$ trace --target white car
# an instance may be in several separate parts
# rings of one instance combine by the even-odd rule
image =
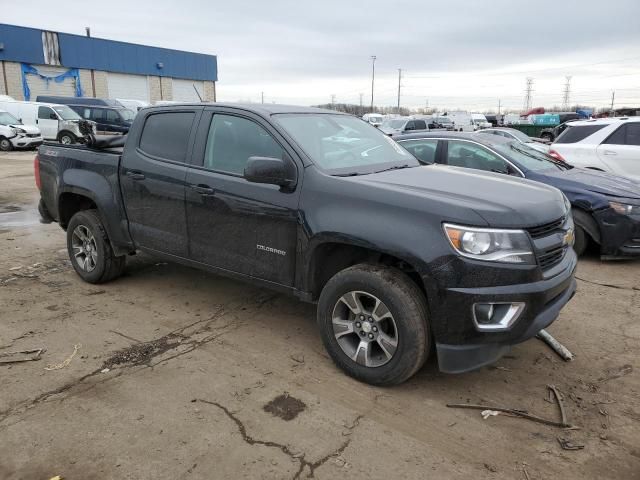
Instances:
[[[22,124],[18,119],[6,111],[0,110],[0,151],[9,151],[15,149],[23,149],[36,148],[43,143],[43,138],[40,131],[37,127]]]
[[[540,140],[537,140],[514,128],[498,127],[493,128],[481,129],[478,133],[483,134],[489,134],[504,137],[524,144],[540,152],[548,154],[550,149],[549,145]]]
[[[550,155],[575,166],[599,170],[617,174],[640,182],[640,117],[609,118],[571,122],[564,131],[551,146]]]

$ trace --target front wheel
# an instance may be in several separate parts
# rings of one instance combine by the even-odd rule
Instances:
[[[9,151],[13,150],[13,146],[11,142],[11,141],[4,137],[0,137],[0,151]]]
[[[67,132],[63,132],[59,137],[59,142],[64,145],[70,145],[76,143],[77,141],[76,136],[71,133]]]
[[[428,357],[430,343],[426,302],[423,294],[407,276],[398,270],[390,267],[363,264],[344,269],[332,277],[322,291],[319,299],[317,316],[322,339],[326,349],[336,364],[349,375],[361,381],[375,385],[392,385],[401,383],[409,378],[419,370]]]
[[[86,282],[96,284],[107,282],[121,275],[125,265],[125,256],[115,256],[97,210],[84,210],[76,213],[71,219],[67,228],[67,249],[73,267],[78,275]]]

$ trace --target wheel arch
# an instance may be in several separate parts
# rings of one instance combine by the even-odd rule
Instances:
[[[587,211],[579,207],[574,206],[572,209],[573,218],[575,224],[583,229],[587,233],[591,240],[592,240],[599,244],[601,243],[601,239],[600,230],[596,222],[591,214]]]

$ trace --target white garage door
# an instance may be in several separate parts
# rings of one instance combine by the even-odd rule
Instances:
[[[139,75],[122,74],[114,73],[108,73],[107,78],[108,96],[112,99],[120,98],[125,99],[132,99],[145,101],[149,102],[149,95],[148,80],[147,76]]]
[[[189,102],[199,102],[200,100],[194,89],[194,85],[202,98],[204,98],[204,83],[203,81],[172,79],[172,95],[174,101]]]
[[[75,78],[67,78],[62,82],[59,83],[53,80],[47,81],[35,75],[28,74],[26,77],[30,92],[30,100],[35,101],[38,95],[45,95],[68,96],[75,97]],[[48,77],[55,76],[65,73],[68,69],[64,67],[42,66],[35,66],[39,73]]]

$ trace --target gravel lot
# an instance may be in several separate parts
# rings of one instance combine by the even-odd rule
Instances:
[[[316,328],[314,306],[214,275],[140,256],[130,260],[125,277],[98,287],[81,282],[67,260],[64,232],[56,225],[39,225],[35,208],[38,196],[32,176],[33,152],[0,153],[0,353],[45,347],[40,361],[0,365],[0,479],[46,480],[58,474],[69,479],[328,478],[479,479],[640,478],[640,262],[603,263],[594,256],[579,261],[579,291],[549,330],[577,356],[573,362],[565,363],[536,338],[518,346],[496,365],[469,374],[453,376],[438,373],[433,360],[415,377],[399,387],[385,389],[363,385],[343,375],[325,354]],[[557,405],[549,400],[547,385],[552,383],[562,392],[568,420],[581,429],[565,430],[502,414],[483,420],[479,411],[447,408],[446,403],[470,403],[517,408],[556,421],[561,417]],[[559,440],[584,448],[566,451]]]

